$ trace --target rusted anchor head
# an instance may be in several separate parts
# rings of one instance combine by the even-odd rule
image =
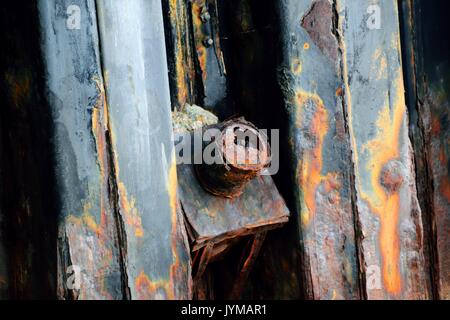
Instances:
[[[231,198],[238,196],[242,193],[246,183],[260,174],[270,163],[271,154],[270,147],[266,135],[261,133],[254,125],[242,118],[238,118],[214,125],[202,128],[204,134],[206,130],[213,129],[217,129],[220,133],[213,142],[203,142],[203,151],[207,146],[211,150],[210,144],[214,143],[215,150],[219,152],[217,159],[221,163],[206,164],[204,160],[201,164],[195,165],[197,176],[203,188],[214,195]]]

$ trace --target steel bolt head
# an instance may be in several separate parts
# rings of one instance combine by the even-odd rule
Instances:
[[[213,39],[208,37],[209,38],[206,38],[203,42],[203,44],[207,47],[211,47],[214,43]]]
[[[208,22],[211,18],[211,17],[208,11],[206,11],[206,10],[202,12],[201,15],[201,19],[203,23],[204,23]]]

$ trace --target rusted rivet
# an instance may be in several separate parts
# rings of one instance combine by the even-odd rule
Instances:
[[[339,195],[337,191],[335,190],[329,193],[327,198],[329,203],[331,204],[335,204],[337,203],[339,199]]]
[[[205,46],[206,47],[210,47],[212,46],[214,42],[212,38],[209,37],[207,38],[203,41],[203,43]]]
[[[241,118],[227,121],[220,124],[205,127],[201,130],[217,129],[220,133],[218,139],[214,140],[215,147],[219,151],[221,163],[206,164],[206,163],[195,165],[195,169],[199,182],[205,190],[215,195],[231,198],[238,196],[242,193],[247,182],[259,175],[270,163],[270,147],[266,136],[259,132],[255,126]],[[210,142],[205,142],[203,148],[210,147]]]
[[[382,169],[380,179],[381,184],[389,193],[393,193],[397,192],[400,188],[404,181],[404,169],[402,163],[396,160],[392,160],[386,163]]]

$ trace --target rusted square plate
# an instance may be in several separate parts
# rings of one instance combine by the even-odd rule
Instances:
[[[289,218],[289,210],[270,176],[260,176],[250,181],[241,196],[231,199],[215,196],[205,191],[199,183],[195,174],[193,165],[183,164],[177,167],[179,186],[179,197],[187,222],[188,231],[192,242],[192,250],[195,251],[203,247],[206,243],[211,241],[217,243],[237,237],[252,234],[264,230],[276,228],[287,222]]]

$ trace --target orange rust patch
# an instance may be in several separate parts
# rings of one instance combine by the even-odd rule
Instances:
[[[341,182],[339,181],[338,174],[336,173],[331,173],[327,175],[327,179],[324,180],[324,191],[328,193],[332,191],[337,190],[341,187]]]
[[[195,36],[196,39],[198,39],[196,47],[198,61],[202,72],[202,78],[205,83],[207,76],[207,70],[206,66],[207,62],[207,50],[203,43],[205,36],[202,32],[203,23],[201,19],[202,8],[206,5],[204,0],[198,0],[192,2],[192,13]]]
[[[169,7],[170,5],[170,15],[172,23],[172,27],[174,28],[176,33],[175,56],[175,68],[177,83],[177,97],[181,108],[186,104],[188,97],[188,90],[186,86],[186,69],[184,52],[184,48],[182,44],[182,31],[183,21],[187,21],[183,10],[177,10],[182,6],[178,4],[178,0],[170,0]]]
[[[102,228],[105,228],[106,220],[106,212],[109,202],[106,196],[108,193],[108,183],[109,175],[108,177],[109,168],[107,150],[106,135],[108,123],[108,112],[105,94],[103,86],[101,83],[99,78],[95,77],[93,80],[96,84],[99,95],[92,112],[92,120],[91,118],[92,131],[96,144],[97,157],[100,170],[100,184],[101,188],[100,195],[100,204],[101,222]],[[92,221],[90,224],[93,226]]]
[[[134,231],[134,235],[139,238],[144,236],[144,229],[142,225],[141,217],[138,210],[136,206],[136,201],[134,197],[129,198],[128,193],[126,187],[124,183],[120,181],[119,176],[119,167],[117,159],[117,155],[114,155],[114,163],[117,185],[119,197],[120,208],[123,215],[124,221],[128,226],[132,227]],[[113,131],[111,129],[111,139],[114,141]]]
[[[83,205],[83,211],[81,215],[75,216],[71,214],[65,220],[66,230],[73,230],[67,233],[72,251],[72,262],[75,264],[82,263],[87,273],[91,274],[96,290],[81,290],[79,299],[94,299],[100,297],[92,296],[93,292],[100,292],[100,296],[105,299],[112,299],[112,296],[108,293],[105,281],[105,274],[109,273],[113,259],[113,253],[110,246],[111,236],[107,219],[107,211],[110,210],[108,198],[108,159],[106,141],[106,135],[108,116],[105,96],[102,83],[98,76],[91,79],[95,82],[98,92],[98,98],[92,110],[91,125],[96,147],[97,161],[99,167],[100,173],[99,181],[100,189],[99,195],[100,199],[100,221],[96,221],[96,218],[91,214],[93,200],[86,200]],[[87,238],[83,236],[85,233],[94,235],[89,241],[89,243],[83,243]],[[71,224],[72,228],[67,229],[67,224]],[[96,197],[89,197],[89,199],[96,199]]]
[[[153,281],[146,275],[144,271],[141,272],[135,281],[135,286],[138,297],[136,297],[140,300],[161,299],[168,299],[173,300],[174,296],[170,289],[169,290],[170,286],[168,282],[163,280]]]
[[[144,230],[142,226],[142,222],[138,210],[135,205],[135,199],[133,198],[129,199],[127,193],[126,188],[123,182],[118,182],[119,201],[124,214],[125,222],[134,229],[134,233],[136,237],[143,237],[144,233]]]
[[[177,175],[176,162],[175,157],[176,156],[172,155],[172,162],[169,170],[168,177],[167,187],[168,191],[171,210],[172,216],[172,223],[176,225],[177,211],[177,190],[178,186]]]
[[[100,224],[96,222],[90,211],[92,205],[88,202],[84,204],[83,214],[79,217],[70,214],[66,219],[66,224],[72,224],[75,230],[67,234],[72,248],[77,248],[71,257],[74,264],[79,264],[77,258],[81,259],[84,270],[92,275],[95,280],[94,284],[98,289],[101,296],[105,299],[112,299],[111,294],[107,291],[104,274],[110,267],[113,257],[112,251],[107,245],[109,240],[106,228],[107,224],[103,217],[106,215],[102,214],[102,218]],[[84,290],[82,286],[79,299],[88,299],[97,298],[99,297],[89,295],[93,292]],[[86,233],[92,233],[97,236],[92,237],[89,244],[81,244],[87,238],[82,235]],[[94,248],[98,248],[94,256],[93,252]]]
[[[341,181],[340,181],[337,173],[330,173],[326,175],[328,176],[323,177],[323,185],[324,191],[327,195],[328,202],[333,205],[338,206],[339,206],[341,200],[339,190],[341,187]]]
[[[400,133],[404,120],[406,110],[401,72],[399,72],[396,81],[395,103],[391,107],[387,101],[386,106],[380,111],[376,124],[378,129],[376,137],[367,143],[363,148],[369,152],[370,156],[367,162],[366,169],[371,175],[371,182],[372,190],[361,192],[361,196],[369,205],[372,210],[380,219],[380,231],[379,238],[382,263],[383,280],[387,291],[392,294],[399,294],[401,291],[401,276],[399,266],[399,256],[400,252],[397,226],[398,226],[400,203],[399,190],[399,186],[389,191],[383,184],[383,169],[393,161],[397,161],[400,157],[399,149],[400,145]],[[395,178],[397,182],[401,180]]]
[[[175,156],[174,150],[172,150],[172,156],[171,154],[172,162],[169,171],[167,187],[168,190],[171,209],[171,218],[172,226],[171,243],[173,258],[173,262],[170,268],[170,284],[173,285],[183,280],[179,279],[182,277],[182,270],[180,273],[181,263],[178,254],[178,244],[182,238],[178,231],[178,208],[177,189],[178,189],[176,157]],[[174,291],[171,295],[175,296]]]
[[[448,202],[450,203],[450,183],[449,178],[444,176],[441,180],[440,183],[440,190],[441,194],[445,197]]]
[[[106,131],[110,131],[112,143],[114,143],[114,137],[113,130],[110,129],[110,125],[106,100],[103,88],[99,86],[102,94],[100,96],[102,100],[103,110],[102,117],[102,121],[98,121],[98,109],[94,107],[93,116],[93,121],[92,125],[97,144],[97,148],[99,155],[99,162],[102,176],[105,178],[105,172],[108,172],[103,168],[107,168],[107,161],[105,133]],[[129,199],[125,185],[119,179],[119,166],[115,154],[113,159],[114,163],[114,166],[116,177],[119,196],[119,201],[124,215],[124,219],[126,223],[134,228],[135,237],[143,237],[144,231],[139,213],[135,205],[135,199],[133,198]],[[104,205],[104,200],[102,200],[102,209]]]
[[[323,164],[322,151],[324,139],[328,131],[328,113],[321,98],[317,94],[305,92],[300,90],[296,92],[297,115],[296,124],[298,128],[302,128],[304,116],[308,105],[314,106],[314,109],[311,122],[310,121],[308,131],[315,140],[312,147],[305,150],[303,156],[297,176],[300,180],[299,184],[302,192],[302,205],[301,212],[302,222],[307,226],[316,212],[316,202],[315,195],[317,189],[324,177],[321,174]]]

